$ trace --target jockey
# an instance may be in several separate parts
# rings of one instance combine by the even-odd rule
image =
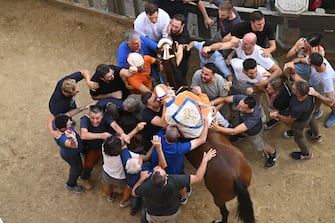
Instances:
[[[165,121],[168,125],[176,125],[181,134],[185,138],[195,138],[199,137],[202,131],[203,127],[203,121],[202,117],[203,115],[207,116],[208,125],[212,122],[213,118],[213,111],[211,107],[209,99],[207,95],[203,93],[196,94],[190,91],[184,91],[176,95],[173,90],[169,87],[163,84],[158,84],[154,89],[154,94],[158,100],[160,100],[164,106],[162,116]],[[219,124],[228,127],[229,125],[228,121],[224,119],[222,115],[217,111],[214,118],[218,118]]]

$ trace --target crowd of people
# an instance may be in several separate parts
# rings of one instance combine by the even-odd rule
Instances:
[[[265,157],[264,168],[272,168],[279,158],[280,145],[272,146],[263,137],[263,130],[271,129],[282,121],[289,129],[282,134],[286,138],[294,137],[298,149],[290,154],[293,159],[298,160],[310,159],[314,156],[304,132],[307,126],[307,136],[319,144],[323,139],[318,127],[318,119],[324,114],[319,105],[324,104],[330,108],[330,113],[324,124],[327,129],[335,124],[335,112],[334,93],[335,71],[325,57],[325,49],[320,45],[321,35],[315,33],[298,39],[287,54],[287,62],[282,69],[272,55],[276,48],[274,31],[260,11],[251,12],[249,21],[243,21],[229,0],[218,1],[218,33],[214,40],[196,41],[191,39],[187,29],[187,9],[183,0],[146,2],[144,11],[134,20],[134,29],[127,30],[124,41],[119,45],[117,52],[117,65],[99,64],[92,76],[87,69],[70,74],[59,80],[49,102],[49,110],[48,129],[60,149],[61,158],[71,166],[63,189],[77,193],[95,188],[90,179],[93,168],[101,168],[101,180],[107,201],[113,202],[117,193],[122,193],[120,207],[131,206],[131,215],[136,214],[143,202],[142,222],[176,222],[180,211],[180,205],[185,205],[192,191],[190,185],[201,181],[206,171],[207,163],[214,159],[217,151],[213,148],[203,155],[202,162],[195,175],[184,174],[184,154],[205,143],[209,129],[229,136],[232,142],[242,138],[247,138],[254,149],[263,153]],[[176,80],[177,87],[187,85],[181,91],[177,91],[164,80],[162,73],[167,72],[157,51],[161,38],[169,38],[176,58],[176,64],[172,72]],[[85,80],[93,102],[83,106],[76,106],[75,97],[79,92],[77,82]],[[187,83],[192,48],[196,49],[201,64],[192,76],[191,83]],[[195,1],[204,16],[204,21],[207,26],[214,25],[200,1]],[[82,115],[77,133],[72,117],[87,110],[86,114]],[[103,166],[95,165],[102,160]],[[76,183],[80,177],[82,184]],[[263,101],[267,103],[265,110]]]

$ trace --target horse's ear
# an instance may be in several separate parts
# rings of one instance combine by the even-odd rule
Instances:
[[[157,47],[160,48],[162,48],[163,45],[168,44],[170,46],[172,46],[173,43],[172,40],[171,40],[168,38],[162,38],[162,40],[161,38],[157,44]]]

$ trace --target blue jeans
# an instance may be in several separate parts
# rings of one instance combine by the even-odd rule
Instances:
[[[79,154],[73,157],[65,157],[61,155],[62,159],[66,161],[70,166],[70,169],[68,179],[66,183],[68,186],[73,187],[77,185],[77,180],[80,175],[83,168],[82,163],[81,157],[79,153],[77,153]]]

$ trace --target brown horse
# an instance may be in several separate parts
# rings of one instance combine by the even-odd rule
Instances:
[[[213,196],[215,204],[220,208],[220,212],[222,216],[221,223],[227,223],[229,213],[224,203],[231,200],[237,196],[238,202],[237,214],[240,220],[245,223],[254,223],[255,221],[253,208],[251,199],[247,188],[250,184],[251,178],[251,169],[243,154],[239,150],[239,149],[233,146],[225,135],[215,132],[210,129],[208,134],[207,141],[205,144],[187,154],[187,158],[194,167],[198,168],[202,160],[203,152],[207,152],[211,147],[217,149],[217,156],[209,162],[205,178],[205,183],[207,188]],[[171,87],[177,90],[180,86],[176,82],[176,69],[174,61],[175,61],[175,57],[171,54],[171,42],[162,39],[159,44],[160,50],[158,51],[161,55],[162,64],[164,68],[164,73]]]
[[[245,223],[254,223],[255,221],[252,203],[247,187],[250,185],[251,175],[251,169],[246,159],[239,149],[232,145],[225,135],[211,130],[210,128],[207,139],[205,144],[187,154],[186,157],[195,168],[198,168],[201,162],[203,153],[208,151],[211,147],[217,149],[217,156],[209,162],[205,178],[205,185],[212,195],[215,203],[219,207],[222,218],[221,223],[227,223],[228,215],[229,214],[225,202],[229,201],[237,196],[238,202],[238,208],[237,213],[240,220]]]

